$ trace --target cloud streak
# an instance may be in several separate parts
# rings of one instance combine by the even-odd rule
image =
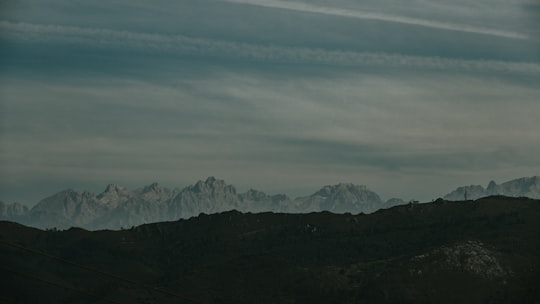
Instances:
[[[0,199],[31,201],[67,187],[102,190],[103,184],[112,182],[136,187],[156,180],[175,187],[213,174],[241,187],[304,195],[327,183],[352,182],[370,186],[380,194],[430,199],[459,185],[538,174],[538,135],[540,111],[540,61],[534,51],[538,37],[521,8],[521,1],[413,0],[406,6],[399,0],[378,1],[322,0],[278,0],[166,1],[155,7],[141,0],[104,2],[88,1],[75,5],[69,0],[23,0],[0,20],[0,96],[1,104],[0,165]]]
[[[515,39],[530,39],[527,35],[516,32],[480,27],[464,24],[449,23],[423,19],[377,13],[358,10],[347,10],[336,8],[327,7],[298,2],[293,2],[278,0],[223,0],[223,1],[232,3],[290,10],[311,13],[345,17],[350,18],[381,21],[426,27],[436,29],[455,31],[508,38]]]
[[[540,109],[538,88],[491,77],[465,77],[460,74],[445,76],[438,74],[401,76],[397,75],[374,76],[345,73],[338,77],[302,78],[227,71],[193,79],[178,78],[167,85],[102,77],[89,83],[86,79],[67,81],[63,79],[32,80],[24,79],[1,79],[6,106],[6,125],[11,126],[3,138],[1,183],[10,187],[28,183],[27,179],[51,181],[50,175],[58,180],[45,195],[79,181],[80,185],[95,183],[99,188],[108,182],[139,185],[156,180],[173,185],[212,175],[216,175],[238,185],[289,192],[288,187],[311,187],[340,181],[364,183],[386,192],[394,188],[397,195],[424,195],[427,200],[437,193],[428,187],[410,184],[410,190],[401,183],[423,174],[461,176],[468,172],[491,172],[490,177],[532,175],[538,170],[536,132]],[[398,175],[402,180],[387,177]]]
[[[438,70],[453,69],[464,71],[509,71],[531,73],[540,73],[540,64],[524,62],[514,62],[487,60],[470,60],[435,57],[428,57],[383,53],[370,53],[349,51],[327,50],[312,48],[255,44],[196,38],[180,35],[169,35],[72,26],[48,25],[0,21],[0,30],[5,37],[34,43],[63,43],[110,49],[132,49],[144,51],[166,52],[178,55],[184,54],[202,56],[238,58],[248,60],[345,66],[377,66],[434,69]]]

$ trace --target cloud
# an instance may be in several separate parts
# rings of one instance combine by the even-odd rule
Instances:
[[[306,3],[277,0],[222,0],[227,2],[241,4],[298,11],[312,13],[321,14],[351,18],[373,20],[411,25],[446,30],[494,36],[515,39],[528,39],[529,37],[522,33],[481,27],[464,24],[456,24],[423,19],[413,18],[404,16],[390,15],[371,12],[358,10],[342,9],[315,5]]]
[[[172,79],[167,83],[108,78],[92,79],[1,79],[5,115],[2,142],[2,184],[12,186],[54,182],[40,197],[72,185],[85,189],[90,185],[98,185],[90,190],[98,191],[109,181],[134,187],[157,181],[178,187],[210,175],[216,175],[242,187],[254,187],[271,192],[286,192],[290,194],[308,194],[320,186],[343,181],[366,184],[381,193],[430,199],[451,190],[449,186],[437,192],[425,185],[437,178],[448,180],[453,176],[452,186],[464,183],[463,176],[482,176],[471,181],[503,180],[522,175],[532,175],[539,170],[537,152],[540,148],[537,138],[540,90],[533,84],[516,82],[504,77],[455,74],[447,75],[440,71],[406,75],[389,73],[374,75],[357,71],[307,77],[259,72],[244,73],[227,70],[190,78]]]
[[[213,174],[238,186],[303,196],[328,183],[351,182],[367,185],[381,194],[430,199],[463,184],[506,180],[519,176],[538,174],[538,135],[540,65],[532,47],[536,29],[527,29],[517,5],[504,0],[469,1],[415,0],[405,8],[400,0],[362,2],[314,0],[307,4],[285,1],[166,1],[168,5],[153,6],[142,1],[86,2],[81,6],[67,0],[22,1],[17,12],[0,21],[2,67],[0,74],[1,123],[0,150],[0,200],[23,196],[31,189],[41,189],[39,198],[67,187],[100,191],[108,181],[134,187],[158,181],[170,186],[182,186]]]
[[[168,35],[71,26],[47,25],[0,21],[0,30],[3,36],[13,39],[35,43],[63,43],[109,49],[124,49],[139,50],[145,52],[165,52],[178,55],[187,54],[220,58],[240,58],[244,60],[317,64],[322,65],[333,65],[349,67],[360,66],[381,66],[407,68],[436,69],[440,70],[451,69],[466,71],[511,71],[529,73],[540,73],[540,64],[529,62],[513,62],[489,60],[470,60],[435,57],[410,56],[397,54],[381,53],[368,53],[299,47],[288,47],[284,46],[234,42],[197,38],[179,35]]]
[[[57,166],[71,154],[76,159],[89,159],[91,155],[118,158],[123,164],[125,155],[132,157],[134,164],[152,163],[160,159],[184,158],[194,162],[204,162],[210,159],[259,160],[263,163],[288,163],[329,161],[333,163],[370,165],[370,159],[386,159],[387,163],[397,164],[406,159],[390,151],[398,151],[404,155],[437,155],[464,155],[473,151],[479,155],[498,149],[502,146],[540,148],[535,141],[540,106],[537,102],[540,92],[537,88],[496,79],[458,75],[445,77],[437,73],[407,76],[395,75],[378,76],[349,74],[316,78],[276,77],[252,73],[246,75],[228,72],[211,75],[197,79],[179,79],[166,86],[136,81],[118,81],[107,79],[92,83],[66,84],[60,80],[46,81],[39,86],[27,80],[3,83],[6,117],[9,132],[3,137],[9,158],[21,163],[50,157]],[[437,166],[436,160],[424,166]],[[404,162],[400,166],[411,166],[411,162]],[[300,157],[305,152],[310,158]],[[356,154],[356,163],[350,160]],[[274,153],[283,150],[287,154]],[[442,160],[440,166],[447,167]]]

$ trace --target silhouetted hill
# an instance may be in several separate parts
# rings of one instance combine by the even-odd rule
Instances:
[[[10,303],[155,303],[433,303],[539,303],[540,291],[537,285],[540,280],[540,200],[494,196],[474,201],[450,202],[440,199],[432,203],[402,205],[367,215],[333,214],[328,212],[304,214],[244,213],[232,211],[171,222],[148,224],[121,231],[89,231],[74,228],[63,231],[44,231],[9,222],[0,222],[0,257],[2,261],[2,299]]]

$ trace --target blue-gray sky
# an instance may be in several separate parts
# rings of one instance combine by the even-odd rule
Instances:
[[[255,188],[271,193],[308,194],[327,184],[346,182],[364,184],[385,198],[397,197],[431,200],[459,186],[540,174],[540,4],[534,0],[409,0],[331,0],[198,0],[194,1],[0,0],[0,94],[1,102],[0,199],[34,205],[38,199],[65,188],[98,191],[111,182],[134,188],[157,181],[167,186],[183,186],[213,174],[242,189]]]

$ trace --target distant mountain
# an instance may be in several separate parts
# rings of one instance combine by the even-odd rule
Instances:
[[[233,210],[256,213],[260,212],[301,213],[328,211],[335,213],[366,213],[407,203],[401,199],[395,198],[383,202],[379,196],[365,186],[346,183],[325,186],[311,195],[292,199],[283,194],[271,195],[252,189],[240,194],[234,186],[214,177],[209,177],[204,181],[200,181],[182,189],[168,189],[156,183],[134,190],[110,183],[102,193],[80,192],[70,189],[59,192],[42,200],[30,210],[21,204],[10,204],[0,203],[0,219],[9,220],[40,228],[55,228],[63,229],[74,227],[80,227],[93,230],[98,229],[114,229],[127,228],[147,223],[178,220],[197,216],[202,213],[210,214]],[[493,181],[488,184],[487,188],[477,185],[460,187],[443,198],[447,200],[472,200],[491,195],[502,195],[516,197],[540,198],[540,176],[512,180],[498,185]]]
[[[147,223],[174,220],[169,215],[169,210],[168,203],[179,193],[178,189],[173,190],[160,186],[157,182],[150,185],[133,191],[128,191],[127,189],[113,185],[109,185],[105,191],[97,196],[96,198],[102,202],[107,202],[109,209],[104,212],[98,217],[92,220],[92,222],[85,226],[79,226],[91,229],[116,229],[124,227],[129,227]]]
[[[0,220],[11,219],[17,219],[27,214],[29,210],[27,207],[21,204],[16,202],[11,204],[7,204],[2,201],[0,201]]]
[[[377,210],[381,208],[383,203],[379,196],[375,193],[371,191],[365,186],[361,186],[350,184],[341,183],[333,186],[326,186],[310,196],[295,199],[293,210],[304,213],[308,212],[329,211],[335,213],[344,213],[349,212],[355,214],[362,213],[369,213]]]
[[[171,220],[168,216],[168,203],[178,192],[178,190],[170,190],[155,183],[148,186],[131,191],[121,186],[109,184],[103,192],[97,195],[87,192],[80,193],[70,189],[58,193],[41,201],[33,208],[29,212],[22,222],[28,225],[41,228],[58,228],[81,227],[89,229],[116,229],[153,222]]]
[[[394,206],[403,205],[407,203],[403,199],[399,198],[392,198],[388,200],[387,200],[381,207],[380,209],[384,209],[389,208]]]
[[[323,211],[330,211],[334,213],[368,213],[405,202],[398,199],[383,202],[377,194],[371,191],[367,187],[350,184],[341,184],[330,186],[325,186],[315,193],[309,196],[292,199],[283,194],[269,195],[257,190],[251,189],[244,193],[238,193],[235,187],[213,177],[209,177],[204,181],[200,181],[183,189],[170,189],[162,187],[156,183],[132,191],[117,185],[109,184],[103,192],[97,195],[89,192],[78,192],[71,189],[62,191],[42,200],[30,210],[22,210],[17,217],[6,215],[5,219],[13,220],[31,226],[41,228],[57,228],[82,227],[88,229],[114,229],[125,228],[153,222],[170,221],[197,216],[202,213],[210,214],[233,210],[256,213],[268,211],[286,213],[303,213]]]
[[[535,176],[531,177],[524,177],[505,182],[499,185],[497,185],[494,181],[490,181],[487,188],[477,185],[463,186],[458,188],[445,196],[444,199],[456,201],[461,200],[472,200],[493,195],[502,195],[512,197],[526,197],[540,199],[540,176]]]

